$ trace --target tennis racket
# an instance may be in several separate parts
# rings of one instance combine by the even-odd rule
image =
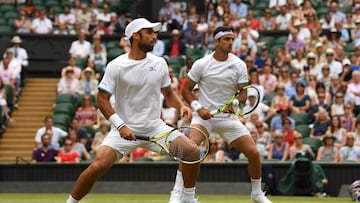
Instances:
[[[260,93],[258,89],[254,86],[251,85],[247,85],[242,88],[237,90],[235,94],[222,106],[216,110],[211,111],[211,114],[214,115],[225,112],[228,113],[232,113],[238,116],[244,116],[251,113],[252,112],[256,109],[260,101]],[[246,102],[243,104],[239,104],[237,99],[242,91],[247,91],[247,95]],[[242,98],[239,99],[242,100]]]
[[[141,140],[142,140],[154,143],[161,147],[165,153],[172,157],[176,160],[178,160],[186,164],[194,164],[199,163],[205,159],[208,154],[209,150],[209,143],[208,134],[207,134],[198,128],[189,126],[182,126],[184,127],[175,128],[165,133],[150,137],[146,136],[143,136],[135,135],[136,139]],[[183,159],[184,152],[182,147],[180,146],[175,148],[169,149],[166,144],[169,136],[176,130],[177,130],[184,133],[185,134],[191,130],[196,131],[202,136],[202,141],[199,146],[200,148],[200,156],[192,157],[191,161]]]

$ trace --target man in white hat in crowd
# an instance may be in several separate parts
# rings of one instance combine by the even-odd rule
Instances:
[[[317,65],[319,63],[325,63],[326,61],[326,56],[324,46],[325,45],[321,42],[317,42],[315,45],[315,49],[316,61]]]
[[[27,75],[27,68],[29,64],[27,51],[23,48],[21,46],[22,41],[20,37],[19,36],[15,36],[11,39],[12,47],[8,48],[11,49],[13,52],[14,59],[15,57],[21,65],[21,72],[20,77],[21,79],[20,84],[22,88],[25,84],[25,80]],[[5,54],[4,52],[4,58],[5,56],[6,52]]]

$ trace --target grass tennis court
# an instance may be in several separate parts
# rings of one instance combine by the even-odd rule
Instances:
[[[80,202],[82,203],[148,203],[167,203],[168,201],[169,195],[130,194],[90,194]],[[0,203],[65,203],[68,194],[15,194],[17,193],[1,194],[0,192]],[[309,197],[300,197],[278,196],[273,196],[269,198],[275,203],[289,203],[293,202],[298,203],[338,203],[351,202],[350,197],[346,198],[337,198],[331,197],[327,198]],[[219,195],[199,195],[199,199],[200,203],[250,203],[249,196],[241,196]]]

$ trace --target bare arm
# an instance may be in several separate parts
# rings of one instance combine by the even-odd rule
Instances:
[[[110,97],[111,95],[105,92],[100,90],[98,93],[97,100],[97,105],[101,112],[102,112],[106,119],[109,119],[113,114],[114,116],[115,112],[110,102]],[[120,136],[127,140],[136,140],[134,133],[126,126],[126,124],[121,126],[114,126],[119,128],[118,129]]]
[[[190,121],[192,117],[192,113],[191,109],[186,106],[180,99],[178,95],[173,91],[171,87],[167,87],[169,88],[162,89],[162,93],[164,96],[166,101],[168,102],[169,106],[171,106],[175,108],[180,112],[180,116],[186,120],[184,121]]]

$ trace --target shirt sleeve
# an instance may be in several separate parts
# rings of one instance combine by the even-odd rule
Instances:
[[[112,94],[115,88],[115,85],[117,80],[117,76],[116,72],[118,69],[118,67],[112,62],[110,62],[107,66],[103,78],[98,86],[98,89],[108,93],[111,94]]]
[[[247,68],[245,63],[244,62],[240,60],[239,63],[235,64],[237,65],[239,69],[239,73],[237,83],[240,84],[247,84],[249,83],[248,78]]]
[[[194,82],[197,83],[199,82],[202,72],[203,71],[201,67],[202,67],[200,63],[197,60],[193,65],[191,69],[188,74],[188,78]]]
[[[163,72],[164,70],[162,79],[161,84],[161,88],[163,89],[169,87],[170,87],[171,83],[171,81],[168,70],[168,67],[165,61],[165,60],[162,59],[161,61],[162,65],[160,65],[164,68],[162,68]]]

